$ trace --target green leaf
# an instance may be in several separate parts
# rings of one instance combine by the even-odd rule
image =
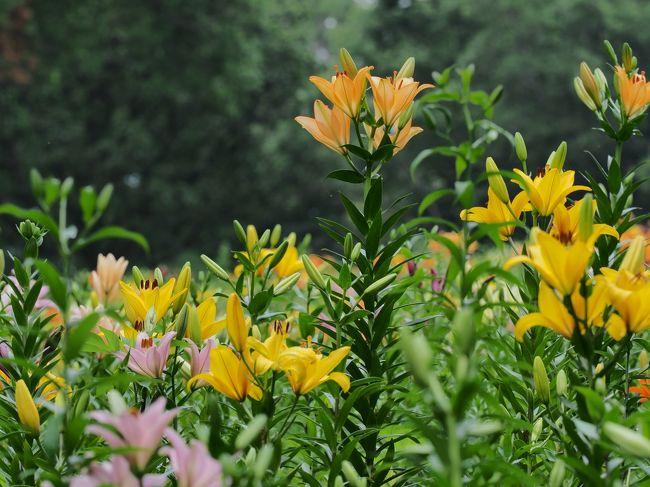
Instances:
[[[84,224],[88,224],[91,220],[94,214],[95,210],[96,201],[97,197],[94,188],[91,186],[86,186],[81,189],[79,196],[79,204],[82,211],[82,216]]]
[[[5,214],[10,215],[18,219],[29,219],[39,224],[48,230],[54,237],[58,239],[58,226],[54,220],[46,213],[40,210],[34,209],[25,209],[12,204],[0,204],[0,214]]]
[[[254,314],[259,314],[263,312],[267,308],[271,301],[272,293],[267,290],[255,294],[248,307],[249,313]]]
[[[443,197],[454,194],[453,190],[447,188],[443,189],[437,190],[428,194],[422,201],[419,206],[418,211],[419,216],[430,206]]]
[[[381,178],[372,179],[372,183],[364,202],[364,212],[366,220],[374,219],[377,214],[381,208],[382,200],[382,187],[383,187]]]
[[[48,286],[49,288],[50,295],[57,306],[64,312],[67,308],[67,291],[64,283],[54,266],[45,261],[36,261],[35,264],[41,277]]]
[[[352,222],[362,234],[366,234],[368,231],[368,225],[364,216],[358,209],[354,203],[345,195],[341,192],[339,195],[342,202]]]
[[[75,323],[68,328],[68,334],[66,342],[65,340],[64,356],[66,363],[76,358],[81,352],[83,346],[92,332],[91,331],[96,325],[99,319],[99,314],[93,312]]]
[[[128,230],[124,228],[116,226],[107,226],[93,233],[89,236],[85,238],[80,238],[75,244],[72,249],[73,252],[77,251],[94,242],[113,238],[129,240],[136,243],[148,253],[150,252],[150,247],[145,237],[140,233]]]
[[[327,175],[328,178],[342,181],[354,184],[364,183],[364,176],[361,174],[352,170],[335,170]]]
[[[371,153],[366,150],[362,148],[352,144],[348,144],[343,146],[346,149],[352,154],[360,158],[365,161],[369,161],[371,157]]]

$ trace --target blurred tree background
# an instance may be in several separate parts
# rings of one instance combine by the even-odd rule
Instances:
[[[601,45],[606,37],[618,48],[624,40],[630,41],[641,66],[650,66],[648,22],[650,15],[646,0],[336,0],[313,2],[290,0],[195,0],[95,1],[2,0],[0,10],[0,200],[30,206],[28,169],[35,166],[45,175],[74,177],[77,185],[115,183],[116,190],[107,221],[143,232],[151,242],[152,254],[147,258],[130,244],[116,241],[108,247],[137,261],[176,263],[200,252],[217,254],[220,243],[232,241],[231,221],[235,218],[262,228],[281,222],[286,230],[319,235],[314,216],[332,216],[340,211],[335,185],[323,178],[339,162],[293,121],[295,114],[310,114],[317,91],[306,79],[315,72],[326,76],[337,62],[338,47],[346,46],[360,63],[377,65],[376,73],[388,75],[410,55],[417,57],[416,79],[430,83],[432,71],[451,65],[476,64],[475,85],[488,90],[502,83],[505,91],[494,120],[510,131],[520,130],[527,140],[531,163],[542,163],[563,138],[569,143],[568,165],[584,169],[589,163],[586,147],[600,155],[610,151],[605,138],[591,130],[593,118],[573,93],[572,80],[582,59],[607,71]],[[454,178],[453,159],[433,157],[422,164],[416,183],[410,180],[409,161],[433,142],[426,132],[416,138],[389,171],[395,194],[414,192],[414,202],[436,185]],[[514,166],[511,148],[501,145],[493,156],[505,170]],[[650,150],[642,141],[623,154],[632,164],[644,158]],[[3,219],[0,244],[5,247],[16,241],[8,219]]]

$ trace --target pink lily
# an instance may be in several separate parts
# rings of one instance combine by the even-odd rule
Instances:
[[[91,464],[88,473],[84,475],[80,475],[70,479],[70,487],[99,487],[107,485],[112,485],[124,487],[161,487],[166,484],[167,480],[166,475],[154,475],[150,474],[146,475],[140,480],[131,472],[129,463],[123,456],[116,456],[106,462]]]
[[[149,460],[159,446],[165,429],[177,413],[177,409],[165,411],[165,398],[160,398],[148,406],[144,412],[125,410],[118,417],[107,411],[97,411],[90,413],[92,419],[113,427],[111,429],[97,425],[92,425],[87,428],[88,432],[102,437],[111,448],[131,448],[136,450],[132,453],[126,454],[125,457],[131,465],[135,465],[140,470],[144,470]]]
[[[190,339],[186,339],[190,346],[185,348],[185,350],[190,356],[190,378],[203,373],[209,373],[210,369],[210,351],[215,346],[215,342],[213,338],[209,338],[205,343],[204,347],[199,351],[198,346]]]
[[[220,487],[223,485],[221,475],[221,467],[220,463],[210,456],[205,444],[197,440],[192,440],[189,447],[183,440],[173,429],[167,428],[165,435],[172,447],[165,447],[161,449],[161,454],[168,456],[177,481],[178,487]]]
[[[169,355],[170,345],[172,340],[175,336],[177,332],[169,332],[163,336],[158,345],[153,345],[153,338],[149,337],[146,333],[142,332],[136,337],[136,346],[132,347],[126,346],[126,352],[116,352],[115,356],[122,360],[129,354],[128,366],[131,370],[139,374],[151,377],[160,378],[165,369]]]

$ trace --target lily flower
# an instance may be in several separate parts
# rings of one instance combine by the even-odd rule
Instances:
[[[231,293],[227,301],[226,322],[226,326],[229,339],[234,348],[239,352],[244,350],[249,331],[249,322],[245,319],[243,309],[237,293]]]
[[[590,187],[582,185],[574,185],[575,171],[562,171],[557,168],[550,168],[547,166],[542,172],[533,179],[522,171],[515,168],[514,172],[520,176],[521,180],[517,179],[513,179],[528,195],[531,205],[540,215],[545,216],[551,215],[558,205],[564,205],[568,195],[576,191],[591,191]]]
[[[89,468],[88,473],[77,476],[70,479],[70,487],[103,487],[108,485],[112,486],[129,487],[161,487],[167,484],[167,476],[160,474],[146,474],[140,479],[135,476],[132,472],[128,461],[125,457],[116,455],[106,462],[98,463],[92,463]]]
[[[350,389],[350,379],[346,374],[339,372],[331,372],[345,359],[351,348],[347,346],[332,351],[329,356],[324,357],[309,347],[292,347],[282,353],[279,359],[280,368],[285,372],[293,391],[297,395],[303,395],[308,393],[325,382],[332,380],[338,384],[345,393]]]
[[[289,243],[284,255],[278,264],[273,269],[277,276],[281,278],[287,277],[295,273],[303,270],[304,266],[298,252],[297,248],[293,245]]]
[[[128,367],[138,374],[155,378],[160,378],[166,366],[169,355],[170,347],[171,342],[177,333],[173,331],[165,334],[157,345],[154,345],[154,339],[143,332],[137,335],[135,347],[126,346],[126,352],[115,352],[115,356],[122,360],[129,354]]]
[[[621,318],[620,329],[620,335],[624,336],[627,332],[639,333],[650,328],[650,275],[649,271],[631,272],[627,269],[616,270],[608,268],[600,268],[608,284],[609,298],[616,311]]]
[[[581,209],[584,203],[584,199],[575,202],[573,206],[568,209],[562,205],[557,206],[553,213],[553,225],[550,232],[552,236],[564,244],[572,244],[576,242],[578,237]],[[588,244],[593,246],[598,238],[602,235],[609,235],[618,239],[620,234],[611,226],[604,224],[593,224],[592,232],[587,241]],[[593,215],[596,210],[596,203],[594,200],[593,205]]]
[[[279,321],[275,321],[273,325],[273,331],[269,337],[263,342],[254,337],[248,337],[248,346],[254,350],[251,356],[250,362],[255,372],[261,375],[271,369],[275,371],[280,370],[280,358],[284,352],[288,349],[286,342],[287,336],[289,332],[289,324],[284,324]]]
[[[593,247],[582,241],[577,241],[571,245],[565,246],[547,233],[535,228],[532,234],[533,238],[527,247],[528,255],[514,256],[504,264],[505,271],[517,264],[526,263],[534,267],[545,282],[564,296],[571,295],[583,276],[593,253]]]
[[[460,219],[467,221],[471,221],[479,223],[498,224],[502,224],[508,222],[512,222],[518,219],[528,202],[528,198],[525,192],[520,192],[511,203],[506,204],[499,199],[490,187],[488,190],[488,202],[486,207],[473,207],[460,213]],[[505,240],[513,234],[516,228],[516,225],[504,225],[499,228],[499,233],[502,240]]]
[[[196,344],[192,340],[186,339],[190,346],[184,350],[190,355],[190,378],[203,373],[209,373],[210,367],[210,353],[215,345],[214,339],[210,338],[206,342],[203,348],[200,351]]]
[[[627,118],[632,119],[642,114],[650,103],[650,83],[646,82],[645,72],[636,73],[629,76],[625,69],[619,65],[615,67],[616,84],[619,92],[621,107]]]
[[[170,447],[165,447],[161,449],[161,454],[169,457],[172,469],[174,472],[178,487],[219,487],[223,486],[221,465],[218,461],[211,457],[204,443],[195,439],[191,441],[189,447],[173,429],[167,428],[165,435],[171,445]]]
[[[20,423],[28,429],[34,434],[38,434],[40,430],[40,417],[32,396],[23,379],[16,381],[15,390],[15,395],[16,407]]]
[[[314,101],[314,118],[303,116],[298,116],[294,119],[319,142],[334,151],[344,156],[348,150],[342,147],[350,143],[350,119],[339,107],[335,106],[331,109],[326,106],[321,100]]]
[[[256,400],[261,400],[263,392],[251,379],[250,373],[245,363],[227,346],[221,345],[211,350],[210,355],[210,372],[196,375],[189,380],[187,384],[189,390],[196,381],[205,381],[215,389],[230,398],[237,401],[242,402],[249,396]]]
[[[368,73],[374,67],[366,66],[358,70],[352,79],[346,72],[337,72],[330,81],[318,76],[311,76],[309,79],[335,107],[340,110],[351,119],[355,119],[359,114],[366,87]]]
[[[154,309],[154,315],[155,323],[159,322],[165,315],[172,304],[182,295],[183,291],[173,294],[175,279],[172,278],[162,286],[159,285],[156,279],[142,281],[137,288],[120,280],[120,287],[124,301],[124,306],[127,317],[138,331],[142,330],[149,310]]]
[[[375,109],[375,117],[383,119],[383,125],[390,128],[409,107],[417,94],[426,89],[433,88],[432,84],[420,84],[409,77],[399,78],[395,75],[393,77],[383,78],[368,75],[370,79],[370,84],[373,95],[373,101]]]
[[[92,425],[88,426],[86,431],[102,437],[111,448],[117,449],[128,448],[136,451],[124,455],[130,464],[141,471],[145,469],[150,459],[159,447],[163,434],[168,425],[178,413],[177,409],[165,410],[165,398],[159,398],[142,412],[135,410],[125,410],[117,416],[108,411],[95,411],[90,413],[90,417],[98,422],[108,426]]]
[[[205,340],[214,336],[226,327],[226,322],[224,319],[216,320],[217,310],[215,299],[211,296],[209,296],[196,307],[198,317],[202,340]]]
[[[394,127],[389,130],[389,137],[391,141],[395,146],[393,150],[393,155],[395,155],[405,147],[412,138],[424,130],[420,127],[412,127],[412,119],[409,119],[402,129],[398,129]],[[373,146],[376,150],[380,145],[385,133],[385,126],[376,128],[373,140]]]
[[[541,326],[552,330],[569,339],[573,336],[576,326],[576,322],[571,314],[564,304],[562,299],[547,283],[541,282],[538,296],[539,312],[531,313],[519,319],[515,326],[515,338],[521,342],[526,331],[535,326]],[[606,326],[610,334],[616,334],[616,329],[610,329],[611,324],[615,326],[614,322],[603,323],[603,313],[608,304],[607,285],[602,279],[595,278],[591,286],[591,291],[587,299],[583,296],[578,288],[572,293],[570,298],[573,311],[581,321],[589,326],[601,327]],[[580,331],[584,333],[584,328]]]
[[[90,283],[97,297],[98,301],[104,305],[116,302],[119,298],[120,288],[119,284],[124,275],[129,262],[123,257],[116,259],[112,252],[107,255],[99,254],[97,258],[97,265],[96,270],[93,270],[90,276]]]
[[[635,394],[640,394],[639,402],[644,403],[650,399],[650,379],[638,379],[638,386],[634,386],[629,388],[629,392]]]

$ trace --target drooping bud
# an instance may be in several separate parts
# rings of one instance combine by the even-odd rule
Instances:
[[[600,90],[597,82],[591,70],[588,65],[584,61],[580,65],[580,78],[582,81],[585,90],[599,110],[602,105],[602,100]]]
[[[206,255],[202,253],[201,259],[208,269],[219,278],[225,281],[229,281],[229,276],[227,272],[220,266]]]
[[[631,46],[627,42],[623,44],[622,53],[622,62],[626,72],[630,73],[635,67],[633,60],[633,55]]]
[[[525,142],[523,137],[520,132],[516,132],[514,137],[515,145],[515,151],[518,158],[521,162],[527,162],[527,150]]]
[[[270,244],[274,248],[280,240],[282,232],[282,227],[280,224],[276,224],[273,229],[271,233]]]
[[[551,160],[550,164],[551,168],[556,168],[561,171],[564,165],[567,153],[567,143],[564,141],[562,141],[554,153]]]
[[[550,382],[543,361],[539,356],[535,356],[533,366],[533,376],[535,389],[541,402],[548,403],[550,399]]]
[[[17,381],[15,387],[15,398],[17,411],[20,423],[28,429],[32,434],[37,435],[40,430],[40,417],[32,396],[23,379]]]
[[[247,241],[247,237],[242,225],[241,224],[238,220],[233,220],[233,227],[235,234],[238,239],[242,244],[246,245]]]
[[[344,71],[350,78],[354,78],[358,71],[357,67],[352,57],[347,49],[341,48],[339,52],[339,59],[342,67]]]
[[[621,425],[608,421],[603,424],[603,432],[610,440],[625,452],[631,455],[638,456],[646,458],[650,458],[650,440],[641,434]]]
[[[310,279],[318,288],[323,289],[327,286],[324,278],[320,272],[311,260],[308,255],[302,255],[301,258],[305,269]]]
[[[625,270],[633,274],[638,273],[643,268],[645,261],[645,249],[646,245],[644,236],[637,236],[632,241],[626,252],[619,268],[621,270]]]
[[[593,221],[594,217],[593,204],[593,195],[589,193],[584,196],[580,209],[578,232],[578,236],[581,241],[587,242],[593,233]]]
[[[181,293],[175,301],[172,308],[173,310],[173,314],[177,314],[186,302],[191,282],[191,266],[189,262],[186,262],[183,266],[174,285],[173,294]],[[180,337],[184,335],[176,335]]]
[[[486,171],[488,179],[488,183],[490,188],[500,201],[506,204],[510,204],[510,199],[507,187],[503,178],[499,172],[497,165],[492,157],[488,157],[486,160]]]
[[[398,73],[397,72],[396,81],[398,81],[405,78],[409,78],[413,77],[415,66],[415,61],[414,57],[409,57],[404,63]]]
[[[374,282],[370,285],[364,290],[363,295],[369,295],[374,294],[379,292],[385,288],[394,281],[398,274],[392,273],[394,274],[389,274],[381,278]]]
[[[638,358],[639,366],[639,370],[642,372],[646,372],[648,368],[649,362],[648,357],[648,353],[646,350],[642,350],[639,354],[639,360]]]
[[[574,77],[574,89],[577,95],[582,102],[592,111],[596,111],[599,110],[587,92],[584,86],[582,80],[578,77]]]
[[[560,370],[557,375],[556,380],[556,392],[559,397],[565,397],[568,392],[568,379],[566,374],[564,370]]]

